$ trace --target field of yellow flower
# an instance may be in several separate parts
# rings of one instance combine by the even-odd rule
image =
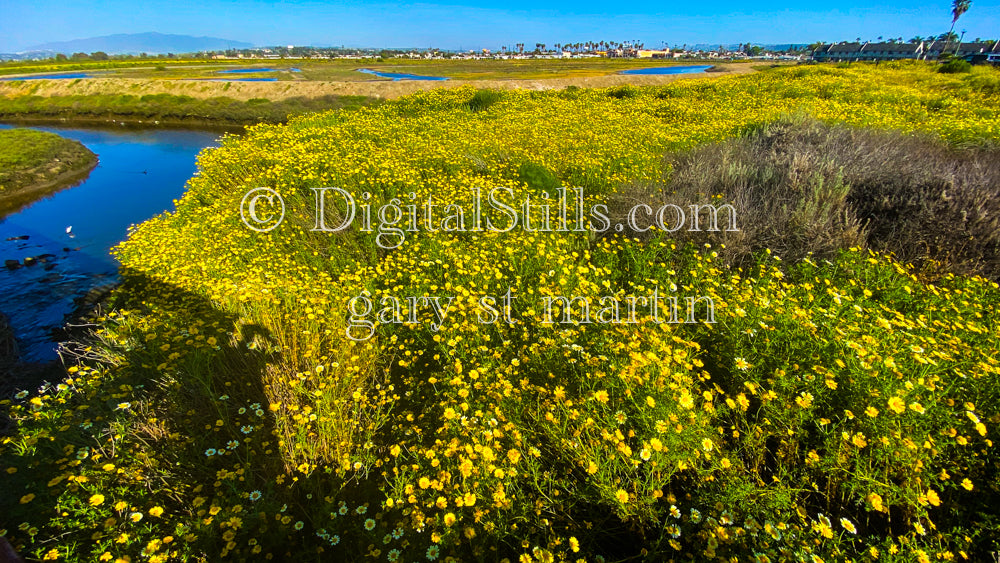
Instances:
[[[662,87],[491,93],[465,89],[429,91],[374,107],[302,117],[285,126],[259,126],[204,153],[176,211],[145,222],[117,250],[124,281],[100,330],[63,381],[19,395],[8,407],[18,429],[0,445],[5,492],[0,503],[0,534],[32,558],[78,561],[267,560],[308,561],[900,561],[981,560],[1000,545],[1000,458],[992,440],[1000,419],[1000,288],[991,280],[945,274],[929,278],[910,267],[860,249],[846,249],[836,260],[789,263],[763,253],[753,269],[728,269],[711,246],[680,246],[666,232],[639,240],[574,231],[408,231],[402,244],[390,251],[377,243],[378,231],[315,232],[315,188],[338,186],[376,209],[390,200],[453,203],[471,210],[474,189],[507,188],[508,202],[539,201],[555,182],[584,190],[589,206],[635,183],[663,178],[665,153],[732,137],[793,113],[860,126],[934,132],[956,147],[995,144],[1000,137],[1000,72],[982,69],[964,76],[936,74],[929,64],[803,66]],[[545,298],[646,296],[710,297],[716,322],[657,322],[649,308],[637,308],[632,322],[551,322]],[[248,189],[264,186],[278,191],[286,204],[285,222],[269,233],[254,232],[241,223],[240,202]],[[380,321],[370,339],[348,338],[351,300],[366,291],[375,307],[367,319]],[[451,299],[440,327],[429,307],[381,310],[392,295]],[[482,297],[492,295],[501,320],[483,322]],[[581,300],[554,314],[584,321]]]

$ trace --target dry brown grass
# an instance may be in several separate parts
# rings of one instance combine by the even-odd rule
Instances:
[[[736,207],[740,232],[689,232],[681,228],[672,235],[680,241],[715,243],[726,262],[743,266],[753,260],[753,254],[769,249],[789,261],[807,256],[830,257],[843,248],[858,246],[894,254],[898,259],[931,268],[1000,279],[1000,151],[994,148],[954,148],[931,136],[830,125],[803,119],[790,119],[764,127],[743,137],[668,156],[673,172],[661,185],[632,186],[615,199],[616,220],[621,221],[627,208],[640,201],[653,205],[674,204],[688,210],[691,203],[728,203]]]

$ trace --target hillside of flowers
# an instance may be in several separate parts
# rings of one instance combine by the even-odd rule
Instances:
[[[1000,288],[991,278],[925,271],[862,248],[845,248],[835,258],[786,261],[762,251],[752,267],[729,267],[712,244],[678,244],[667,231],[636,238],[612,231],[408,229],[402,240],[356,227],[335,233],[316,230],[317,189],[338,186],[369,207],[373,223],[384,203],[472,206],[474,195],[502,187],[505,202],[557,200],[555,185],[582,189],[590,206],[671,173],[663,155],[743,135],[792,114],[859,127],[934,134],[957,151],[993,146],[1000,140],[1000,71],[939,75],[929,63],[798,67],[658,87],[489,92],[465,88],[424,92],[378,106],[301,117],[284,126],[259,126],[204,152],[178,208],[140,225],[115,252],[122,264],[123,283],[65,380],[22,392],[5,406],[17,428],[0,443],[0,532],[27,558],[76,561],[913,561],[981,561],[1000,548],[1000,456],[992,440],[1000,423]],[[257,186],[276,190],[285,204],[284,222],[268,233],[248,229],[240,213],[243,196]],[[681,302],[679,323],[645,307],[615,313],[596,304],[654,293]],[[710,297],[715,314],[695,306],[690,321],[683,296]],[[552,312],[542,305],[559,296],[582,298]],[[428,305],[433,296],[447,300],[446,317]]]

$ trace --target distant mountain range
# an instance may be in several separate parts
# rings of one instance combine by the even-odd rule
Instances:
[[[79,52],[90,53],[100,51],[110,54],[131,54],[146,53],[150,54],[173,53],[189,53],[203,51],[215,51],[229,49],[246,49],[255,46],[249,43],[213,37],[196,37],[187,35],[165,34],[150,32],[133,34],[118,34],[99,37],[47,43],[31,47],[28,51],[70,54]]]

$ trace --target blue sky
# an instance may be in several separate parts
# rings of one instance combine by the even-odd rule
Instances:
[[[219,37],[262,45],[315,44],[382,47],[492,48],[522,42],[529,45],[608,40],[641,40],[648,46],[706,43],[805,43],[860,38],[925,36],[946,31],[950,24],[950,3],[944,0],[897,0],[876,5],[858,0],[792,3],[763,0],[757,3],[738,0],[670,2],[666,1],[554,0],[544,2],[464,0],[437,0],[430,2],[359,2],[195,0],[191,2],[155,0],[109,0],[90,2],[63,0],[0,0],[0,52],[18,51],[40,43],[121,33],[156,32]],[[967,29],[966,39],[1000,35],[1000,0],[973,1],[971,10],[959,20],[956,30]]]

